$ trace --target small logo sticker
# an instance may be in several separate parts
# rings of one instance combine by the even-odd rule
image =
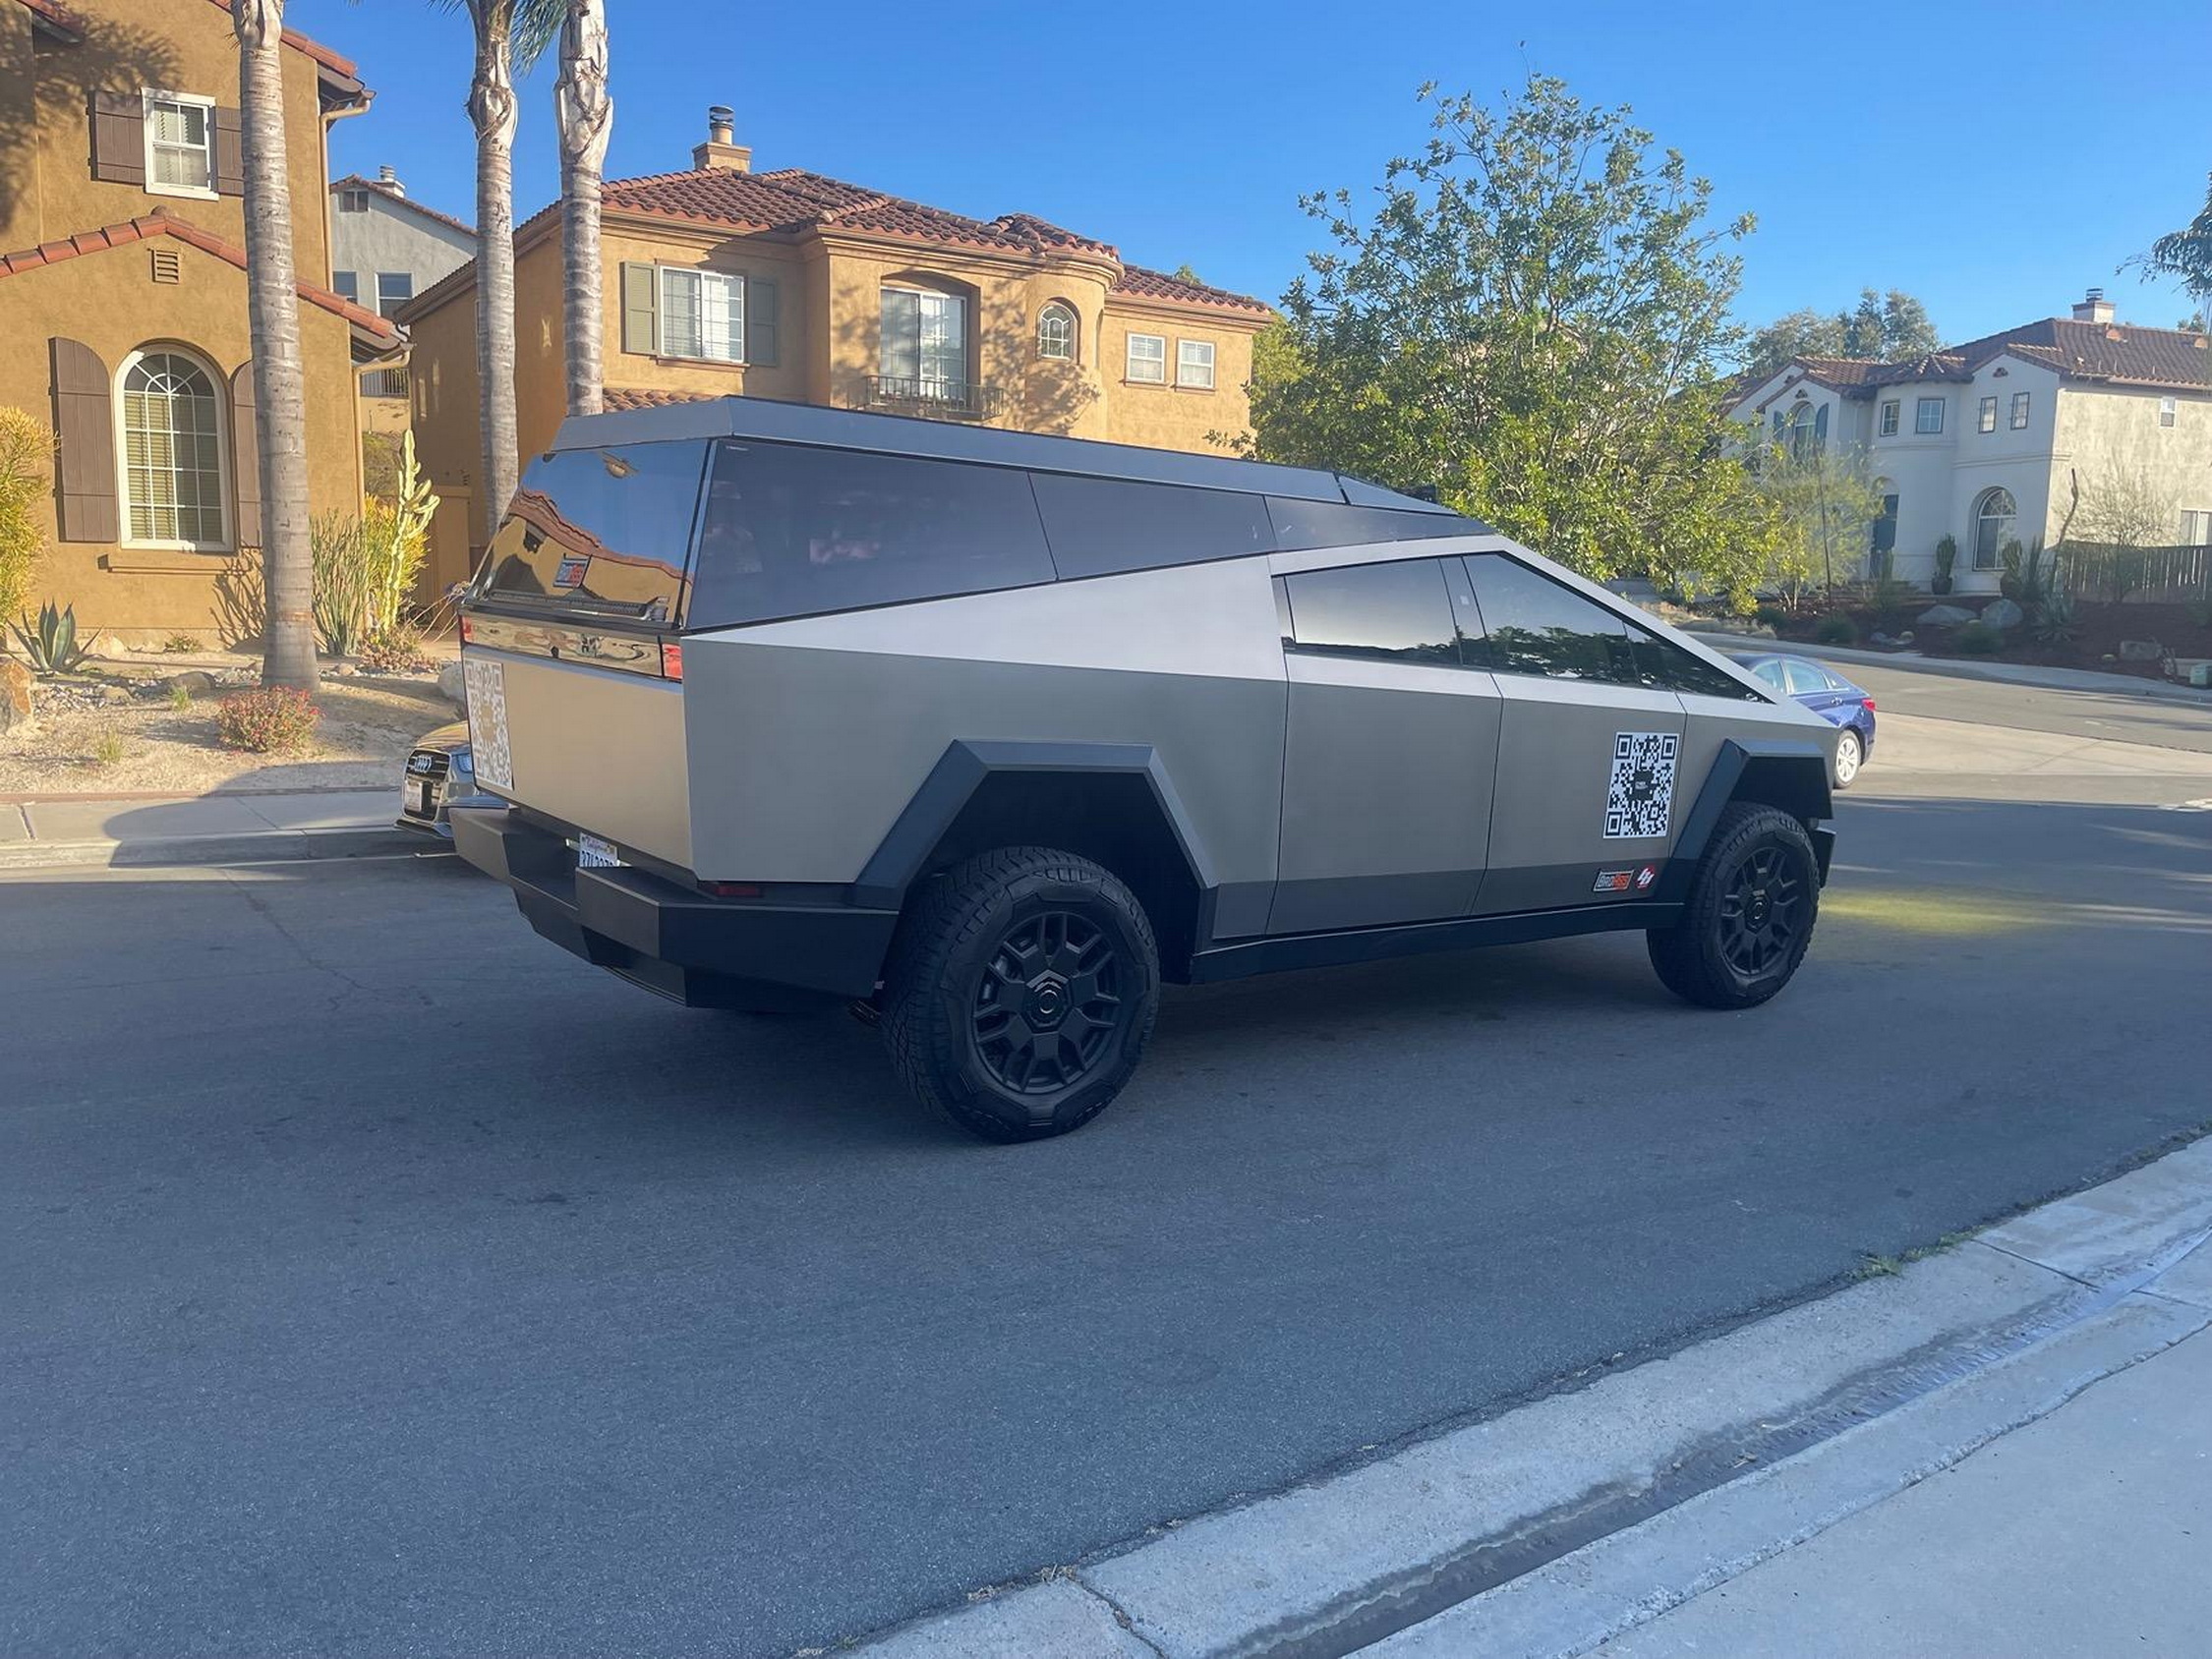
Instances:
[[[1650,888],[1657,879],[1659,872],[1656,866],[1647,864],[1638,871],[1635,880],[1636,890],[1642,891]]]
[[[583,586],[587,578],[590,559],[588,555],[572,555],[561,558],[557,566],[553,581],[556,588],[565,589],[575,589]]]
[[[1601,870],[1596,877],[1592,891],[1601,894],[1624,893],[1630,890],[1636,873],[1625,869],[1615,870]]]

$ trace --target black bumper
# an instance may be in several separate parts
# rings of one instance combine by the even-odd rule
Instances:
[[[512,888],[522,913],[540,934],[580,957],[687,1005],[763,1009],[801,1007],[825,1001],[869,997],[876,988],[898,912],[831,904],[782,904],[715,898],[636,868],[579,869],[565,836],[509,809],[456,808],[448,815],[456,852],[470,864]]]

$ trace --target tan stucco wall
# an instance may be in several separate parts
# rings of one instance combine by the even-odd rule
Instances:
[[[166,343],[187,347],[221,377],[226,448],[236,454],[229,426],[228,376],[250,358],[246,275],[230,263],[165,236],[8,276],[0,282],[0,400],[54,422],[48,338],[59,335],[81,341],[99,355],[113,376],[133,349]],[[81,625],[118,633],[129,643],[154,643],[172,631],[218,631],[217,577],[232,559],[219,553],[147,549],[56,540],[55,503],[49,494],[40,509],[49,540],[33,602],[48,597],[75,606]],[[361,472],[348,324],[332,314],[303,303],[300,315],[309,397],[307,446],[312,503],[317,512],[358,507]],[[150,277],[150,253],[157,248],[179,253],[183,279],[175,285],[153,283]]]
[[[1108,386],[1106,438],[1128,443],[1197,451],[1224,452],[1209,434],[1241,438],[1249,433],[1252,338],[1265,318],[1254,319],[1250,325],[1225,326],[1205,313],[1187,308],[1154,307],[1116,302],[1107,308],[1103,335],[1103,373]],[[1129,334],[1156,334],[1166,339],[1166,385],[1135,383],[1125,380]],[[1211,341],[1215,346],[1215,388],[1210,392],[1174,385],[1180,339]]]
[[[2212,396],[2143,390],[2092,389],[2069,385],[2058,393],[2058,427],[2053,471],[2049,534],[2054,535],[2067,508],[2067,470],[2078,472],[2085,504],[2103,481],[2116,476],[2148,476],[2167,499],[2173,520],[2167,540],[2179,541],[2181,510],[2212,510]],[[2158,425],[2161,395],[2174,395],[2177,419],[2171,429]]]
[[[112,92],[151,87],[208,97],[221,107],[239,105],[238,46],[226,12],[203,0],[71,0],[71,10],[87,24],[83,44],[30,51],[29,14],[14,3],[0,9],[0,251],[16,251],[162,208],[239,246],[245,241],[242,199],[150,194],[137,186],[94,180],[89,169],[89,93],[95,86]],[[304,279],[324,283],[328,271],[323,127],[318,100],[318,67],[305,53],[287,48],[282,54],[288,165],[294,213],[295,262]]]

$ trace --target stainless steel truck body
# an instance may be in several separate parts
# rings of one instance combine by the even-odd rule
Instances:
[[[1141,1054],[1160,985],[1602,930],[1645,930],[1660,977],[1694,1002],[1746,1007],[1781,988],[1804,954],[1829,862],[1833,728],[1695,642],[1468,517],[1329,473],[735,398],[570,420],[529,473],[466,601],[463,650],[477,785],[512,805],[452,813],[456,849],[512,887],[531,924],[564,947],[649,989],[693,1004],[766,1008],[835,998],[879,1017],[914,1092],[977,1134],[1011,1140],[1071,1129],[1111,1101]]]

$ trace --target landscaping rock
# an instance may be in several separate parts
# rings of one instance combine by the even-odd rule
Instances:
[[[91,656],[104,658],[117,658],[129,656],[131,648],[116,634],[110,632],[96,635],[90,640],[88,649]]]
[[[1984,608],[1980,614],[1979,620],[1990,627],[2003,631],[2008,631],[2017,627],[2024,621],[2024,612],[2021,606],[2009,599],[2000,598]]]
[[[197,698],[211,694],[217,690],[220,684],[215,675],[204,670],[187,670],[157,681],[154,689],[161,695],[170,695],[180,686],[191,696]]]
[[[2119,641],[2118,654],[2120,660],[2129,662],[2157,662],[2166,655],[2163,647],[2158,641],[2131,640]]]
[[[0,658],[0,734],[29,730],[34,721],[34,708],[32,696],[33,676],[24,664],[10,658]]]
[[[437,673],[437,684],[439,692],[457,706],[465,707],[465,686],[462,665],[458,659],[442,664]]]
[[[1960,626],[1975,619],[1974,612],[1962,606],[1941,603],[1932,606],[1920,613],[1916,621],[1923,626]]]

